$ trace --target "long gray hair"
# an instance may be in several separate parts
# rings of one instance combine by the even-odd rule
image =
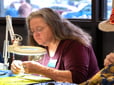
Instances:
[[[32,45],[36,45],[32,43],[34,43],[34,41],[32,35],[30,35],[30,21],[32,18],[39,17],[43,18],[45,22],[49,25],[55,38],[56,39],[58,40],[71,39],[79,41],[81,43],[86,46],[89,46],[91,42],[91,37],[88,33],[84,32],[81,28],[73,24],[69,21],[65,19],[64,19],[61,17],[60,16],[58,13],[49,8],[44,8],[40,9],[37,11],[31,13],[26,19],[26,23],[28,28],[29,28],[28,32],[29,36],[28,35],[29,42],[29,46],[30,44]]]

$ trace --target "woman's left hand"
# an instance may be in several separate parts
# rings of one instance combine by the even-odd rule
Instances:
[[[23,67],[25,71],[25,73],[38,73],[38,68],[39,70],[42,65],[39,63],[35,61],[25,61],[21,64],[23,64]]]

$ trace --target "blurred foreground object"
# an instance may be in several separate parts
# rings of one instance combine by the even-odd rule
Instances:
[[[78,85],[114,85],[114,64],[110,64],[112,65],[107,66],[102,69],[97,73],[95,73],[97,74],[93,76],[93,77],[86,81]]]

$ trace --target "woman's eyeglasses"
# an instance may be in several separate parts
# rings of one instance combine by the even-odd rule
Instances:
[[[43,32],[43,31],[45,27],[39,27],[35,29],[30,31],[30,34],[33,35],[35,33],[39,33]]]

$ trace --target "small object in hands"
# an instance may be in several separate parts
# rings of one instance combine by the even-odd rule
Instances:
[[[15,60],[12,62],[16,64],[15,65],[19,68],[20,68],[19,72],[15,74],[23,74],[24,72],[24,68],[22,64],[22,61],[20,60]]]
[[[26,67],[24,64],[23,66],[24,70]]]

